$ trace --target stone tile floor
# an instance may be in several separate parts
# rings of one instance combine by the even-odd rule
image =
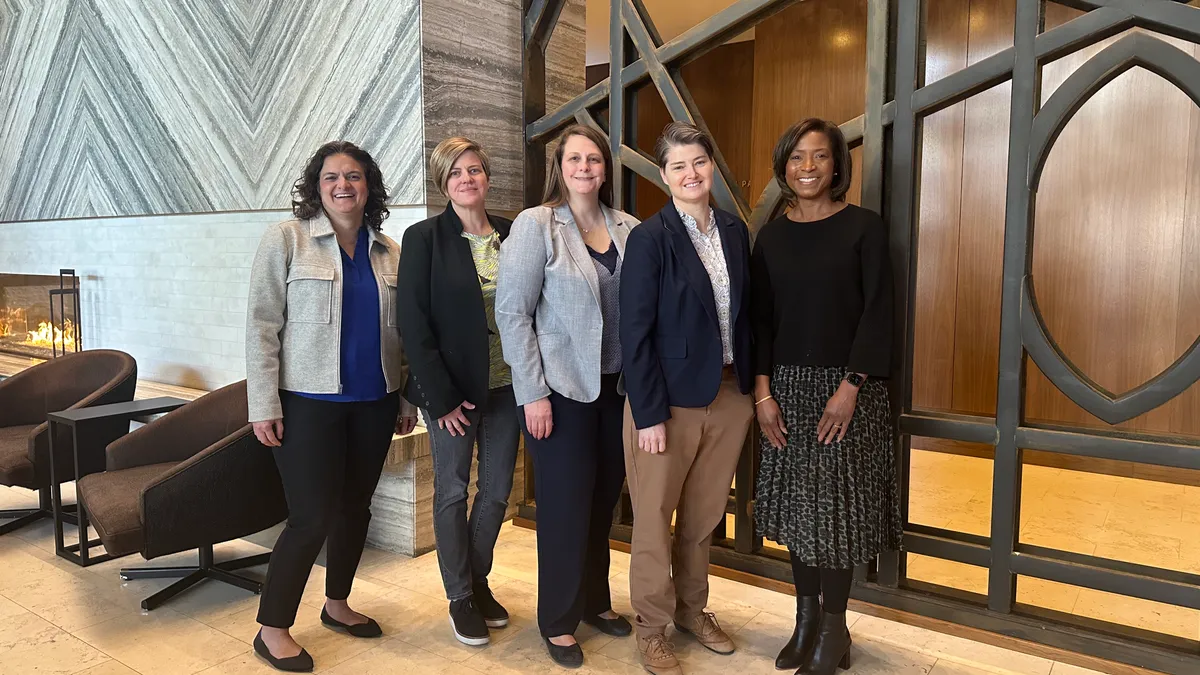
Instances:
[[[136,555],[82,569],[54,556],[51,525],[46,522],[0,538],[0,674],[40,673],[102,675],[154,675],[274,673],[251,652],[258,597],[222,584],[206,582],[152,613],[139,610],[140,600],[169,583],[156,580],[121,582],[117,572],[123,566],[187,564],[194,554],[183,553],[147,563]],[[508,524],[500,536],[491,584],[512,615],[511,626],[493,632],[493,643],[480,649],[455,642],[449,628],[435,553],[412,559],[368,548],[351,599],[355,607],[379,620],[387,635],[381,640],[359,640],[325,629],[319,622],[324,573],[320,565],[313,570],[293,634],[314,656],[318,671],[341,675],[451,673],[467,674],[550,673],[561,670],[548,659],[536,628],[536,569],[535,533]],[[854,664],[848,675],[904,674],[969,675],[985,673],[1035,675],[1085,675],[1091,671],[873,617],[853,614]],[[726,658],[708,652],[684,635],[673,637],[686,673],[773,673],[774,654],[793,629],[794,598],[713,576],[710,606],[740,647],[737,653]],[[632,638],[614,639],[581,625],[578,635],[587,654],[583,673],[642,673]],[[627,554],[613,551],[612,590],[616,610],[629,615]],[[273,532],[218,546],[218,560],[260,552],[273,541]],[[17,492],[0,488],[0,508],[19,499]]]

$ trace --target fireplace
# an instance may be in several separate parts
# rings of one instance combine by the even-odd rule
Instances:
[[[0,351],[45,359],[81,350],[79,324],[79,284],[73,270],[60,270],[59,276],[14,274],[0,273]]]

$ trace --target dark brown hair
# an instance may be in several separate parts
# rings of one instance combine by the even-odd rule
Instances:
[[[380,169],[371,155],[349,141],[331,141],[322,145],[307,162],[301,178],[296,181],[292,189],[292,209],[295,217],[302,220],[307,220],[315,217],[323,211],[319,187],[321,169],[325,160],[332,155],[345,154],[358,162],[363,169],[368,189],[368,193],[364,213],[364,224],[380,231],[382,223],[390,214],[386,206],[388,194]]]
[[[667,162],[667,155],[671,148],[690,145],[699,145],[711,159],[714,155],[714,144],[710,136],[693,124],[676,121],[670,123],[664,128],[655,145],[654,152],[656,162],[661,170],[665,170]]]
[[[605,167],[605,177],[599,191],[599,200],[601,204],[612,208],[612,173],[613,162],[608,140],[603,133],[589,126],[576,124],[565,129],[559,137],[547,175],[543,197],[543,205],[554,207],[565,203],[567,199],[567,191],[565,178],[562,172],[562,165],[566,141],[573,136],[581,136],[590,140],[600,148]]]
[[[836,123],[816,118],[809,118],[793,125],[780,137],[773,151],[773,173],[787,204],[794,204],[797,196],[787,183],[786,170],[792,152],[803,136],[811,132],[823,133],[830,141],[834,162],[834,172],[832,184],[830,188],[830,197],[835,202],[844,201],[851,184],[852,174],[852,160],[848,144],[842,132]]]

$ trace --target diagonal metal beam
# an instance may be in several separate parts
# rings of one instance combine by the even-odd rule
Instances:
[[[659,169],[654,160],[643,152],[622,143],[620,153],[624,166],[651,182],[666,193],[670,190],[662,180]]]
[[[1098,11],[1102,9],[1117,9],[1125,11],[1136,17],[1138,25],[1177,38],[1193,42],[1200,42],[1200,8],[1188,5],[1186,0],[1055,0],[1061,4],[1085,11]]]
[[[651,36],[632,0],[613,0],[615,5],[618,1],[622,9],[622,18],[626,31],[647,67],[652,81],[662,98],[673,120],[689,122],[705,129],[703,120],[690,96],[677,73],[674,77],[668,72],[656,53]],[[729,182],[729,169],[717,149],[714,159],[718,169],[714,177],[713,195],[720,208],[735,214],[744,220],[749,216],[749,210],[737,196]]]
[[[717,14],[652,51],[664,65],[679,65],[695,59],[751,28],[758,23],[801,0],[740,0]],[[529,123],[526,129],[527,140],[533,141],[554,133],[572,120],[579,108],[591,108],[603,103],[609,94],[611,78],[594,85],[577,97],[546,117]],[[638,60],[621,69],[620,84],[627,89],[650,76],[645,60]]]
[[[928,116],[1011,79],[1016,50],[1010,47],[937,81],[920,88],[914,93],[913,108],[918,114]],[[1105,8],[1091,12],[1038,35],[1034,47],[1037,60],[1041,63],[1061,57],[1117,34],[1133,26],[1136,18],[1128,12],[1117,8]]]
[[[540,50],[544,52],[567,0],[527,0],[527,4],[524,21],[524,38],[526,48],[536,45]]]

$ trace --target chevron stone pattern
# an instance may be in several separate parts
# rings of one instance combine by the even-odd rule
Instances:
[[[307,158],[319,144],[332,139],[350,139],[371,152],[380,163],[395,204],[419,204],[425,200],[421,85],[420,0],[169,0],[0,0],[0,222],[73,218],[222,212],[288,208],[290,188]]]

